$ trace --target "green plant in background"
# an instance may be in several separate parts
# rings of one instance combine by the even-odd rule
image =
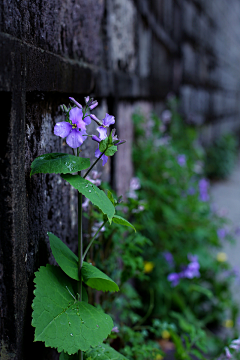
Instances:
[[[73,107],[62,107],[65,113],[65,121],[57,123],[54,128],[54,134],[66,139],[67,144],[72,148],[73,155],[60,153],[43,154],[35,159],[31,166],[31,175],[41,173],[54,173],[58,174],[78,191],[78,257],[73,253],[61,240],[52,233],[48,233],[52,253],[59,266],[46,265],[41,267],[36,273],[33,306],[32,324],[35,328],[35,341],[43,341],[47,347],[54,347],[61,353],[60,360],[72,358],[83,359],[83,353],[87,359],[104,359],[108,358],[123,359],[126,358],[106,345],[102,344],[113,328],[113,322],[110,316],[103,312],[103,310],[88,303],[87,287],[98,290],[114,292],[119,290],[118,285],[98,268],[84,261],[89,250],[104,225],[115,223],[134,228],[129,222],[115,213],[115,208],[118,202],[109,191],[107,195],[94,184],[86,178],[96,163],[102,158],[103,166],[108,161],[108,156],[112,156],[117,150],[117,146],[125,141],[119,141],[113,130],[107,137],[107,127],[115,122],[114,117],[107,114],[102,121],[89,112],[98,105],[97,101],[85,97],[86,106],[82,107],[74,98],[69,99],[74,103]],[[82,198],[83,194],[100,212],[102,222],[89,240],[88,245],[83,253],[82,218]],[[99,125],[97,129],[99,136],[91,135],[92,139],[98,143],[98,148],[95,153],[97,160],[90,167],[90,159],[79,157],[79,147],[87,138],[86,126],[90,124],[91,118]],[[84,176],[81,176],[81,171],[88,169]]]
[[[205,172],[207,177],[214,179],[224,179],[230,174],[234,167],[237,158],[238,146],[237,137],[231,134],[226,134],[228,135],[223,135],[219,138],[214,141],[212,145],[206,148],[205,165]]]

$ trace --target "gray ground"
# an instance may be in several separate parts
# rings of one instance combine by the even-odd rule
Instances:
[[[212,184],[211,189],[211,194],[212,200],[218,209],[224,213],[226,213],[226,217],[230,220],[229,228],[233,231],[240,226],[240,157],[236,165],[235,169],[228,179],[223,181],[219,181]],[[223,247],[222,251],[227,254],[228,260],[233,267],[238,270],[240,275],[240,234],[235,236],[237,244],[233,245],[223,242]],[[240,284],[238,279],[235,284],[233,291],[233,296],[238,302],[240,308]]]

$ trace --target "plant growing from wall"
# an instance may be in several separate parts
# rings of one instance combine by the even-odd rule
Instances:
[[[113,325],[112,319],[100,309],[89,304],[88,300],[87,287],[98,290],[114,292],[119,290],[118,285],[109,277],[96,267],[84,261],[90,248],[104,225],[113,222],[125,226],[133,227],[129,222],[115,213],[115,208],[118,202],[109,190],[107,194],[85,178],[101,158],[104,166],[109,156],[113,156],[117,150],[117,146],[125,142],[118,139],[113,129],[107,136],[107,128],[115,123],[115,118],[107,113],[103,120],[99,120],[96,116],[89,113],[99,104],[95,101],[86,96],[84,108],[75,99],[69,98],[74,105],[67,107],[63,104],[62,109],[65,114],[65,121],[57,123],[54,128],[54,134],[66,139],[66,143],[72,148],[73,154],[57,153],[44,154],[36,158],[31,165],[31,176],[40,173],[53,173],[58,174],[78,191],[78,257],[56,236],[48,231],[51,249],[54,257],[59,266],[48,265],[40,267],[34,276],[35,288],[34,292],[32,324],[35,329],[35,341],[43,341],[46,347],[55,347],[60,354],[60,359],[83,359],[83,355],[87,359],[126,359],[103,342],[111,332]],[[83,252],[82,219],[82,198],[83,194],[95,206],[99,209],[102,215],[102,223]],[[80,147],[89,136],[99,144],[95,154],[96,160],[91,166],[88,158],[79,157]],[[98,125],[97,129],[99,136],[86,134],[86,126],[90,124],[93,119]],[[87,170],[83,176],[82,170]]]

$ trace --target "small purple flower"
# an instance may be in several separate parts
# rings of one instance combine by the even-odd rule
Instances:
[[[178,154],[177,160],[178,164],[182,167],[184,167],[186,164],[186,156],[184,154],[180,154],[179,156]]]
[[[208,190],[209,184],[207,180],[203,178],[199,182],[199,186],[200,200],[204,202],[207,202],[209,199]]]
[[[56,123],[55,127],[54,128],[54,134],[63,138],[66,138],[66,141],[69,146],[73,148],[78,148],[86,139],[88,137],[83,135],[87,135],[86,131],[86,126],[87,122],[82,119],[83,114],[81,109],[77,108],[74,108],[70,110],[69,114],[69,118],[71,122],[71,123],[65,121]],[[81,131],[78,130],[80,129]]]
[[[162,112],[162,116],[161,117],[164,124],[167,124],[171,122],[172,114],[170,110],[165,110]]]
[[[114,327],[113,327],[111,331],[115,333],[119,333],[119,330],[117,326],[116,326]]]
[[[222,240],[225,238],[227,232],[226,231],[224,228],[221,228],[217,230],[217,234],[219,239]]]
[[[170,274],[169,274],[167,278],[170,283],[171,281],[171,286],[174,287],[178,285],[179,284],[180,276],[181,278],[180,274],[176,273],[172,273]]]
[[[97,130],[99,133],[99,138],[95,135],[92,136],[92,140],[93,140],[99,143],[107,137],[107,131],[106,133],[101,130],[98,130],[101,128],[99,127],[98,126]],[[108,156],[104,155],[101,154],[103,153],[99,150],[99,146],[98,144],[98,149],[96,149],[95,153],[95,157],[99,158],[101,155],[102,162],[103,167],[106,163],[108,159]]]
[[[226,358],[229,359],[231,359],[232,358],[232,354],[230,352],[228,347],[225,347]]]
[[[168,264],[172,267],[174,266],[174,260],[173,255],[169,252],[163,252],[163,255]]]
[[[74,98],[70,97],[68,98],[80,109],[82,109],[82,105],[77,102]]]

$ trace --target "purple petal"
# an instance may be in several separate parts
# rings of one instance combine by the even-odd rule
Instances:
[[[104,119],[103,120],[103,124],[108,127],[108,126],[113,124],[115,123],[115,119],[114,116],[110,115],[106,113],[106,115]]]
[[[102,153],[100,151],[98,146],[98,150],[97,148],[95,152],[95,157],[98,158],[100,157]]]
[[[83,129],[81,130],[86,130],[86,125],[84,121],[82,119],[83,114],[81,109],[77,108],[73,108],[69,113],[69,118],[72,122],[72,123],[77,125],[77,127]]]
[[[104,155],[100,158],[103,160],[102,165],[103,167],[105,165],[108,160],[108,156]]]
[[[88,96],[84,98],[85,100],[86,105],[87,104],[89,100],[89,96]]]
[[[81,130],[83,131],[80,131],[80,135],[81,135],[83,139],[83,143],[87,138],[88,137],[84,135],[88,135],[86,131],[85,130]]]
[[[63,121],[64,122],[60,122],[56,123],[56,124],[54,128],[54,134],[63,138],[67,137],[71,131],[72,129],[72,127],[70,123]]]
[[[82,105],[77,102],[74,98],[70,97],[68,98],[80,109],[82,109]]]
[[[91,119],[90,115],[86,117],[82,120],[84,121],[86,125],[90,125],[91,121]]]
[[[92,120],[94,120],[98,125],[102,125],[102,121],[97,118],[94,114],[91,114],[90,116]]]
[[[99,143],[102,141],[95,135],[93,135],[92,137],[92,141],[93,140],[97,142]]]
[[[79,147],[84,141],[85,140],[83,136],[82,135],[83,132],[78,131],[80,130],[75,129],[74,128],[68,136],[66,140],[67,143],[70,147],[75,148]]]
[[[98,102],[95,100],[89,107],[90,110],[92,110],[98,106]]]
[[[101,126],[97,128],[98,133],[99,131],[99,136],[101,140],[104,140],[107,136],[107,129]]]

